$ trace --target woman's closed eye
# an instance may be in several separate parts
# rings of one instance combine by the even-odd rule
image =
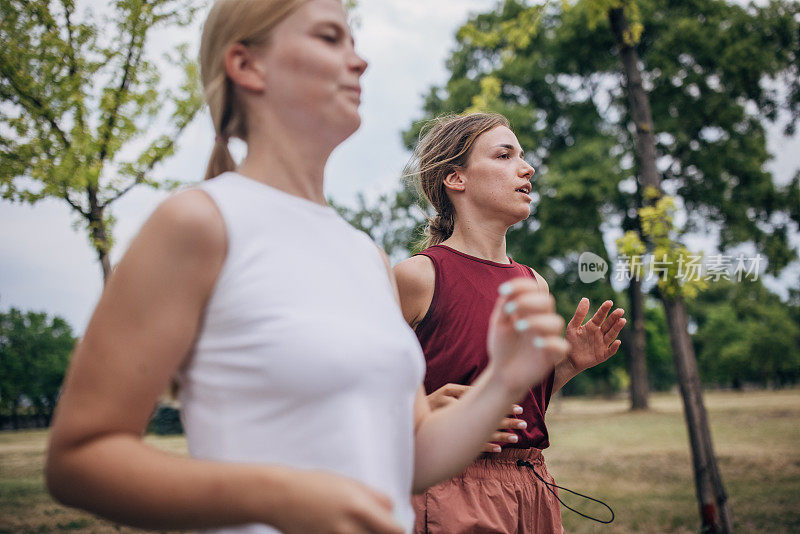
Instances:
[[[319,34],[319,36],[318,37],[327,42],[333,44],[337,44],[340,39],[338,34],[329,32],[327,33]]]

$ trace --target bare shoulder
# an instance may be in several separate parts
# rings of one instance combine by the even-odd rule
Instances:
[[[192,250],[202,254],[224,254],[226,247],[226,235],[224,222],[222,216],[213,200],[203,191],[195,189],[183,191],[171,196],[159,205],[143,227],[140,235],[146,237],[161,237],[181,247],[175,251]]]
[[[536,271],[532,267],[528,266],[539,286],[544,292],[549,292],[549,287],[545,279]]]
[[[227,252],[227,239],[224,221],[215,203],[207,194],[199,190],[186,190],[171,196],[159,205],[145,223],[116,268],[106,292],[113,294],[122,289],[149,288],[162,298],[168,298],[182,292],[197,295],[197,299],[190,299],[199,305],[208,297],[224,262]],[[184,294],[180,299],[186,301]]]
[[[226,256],[226,236],[224,222],[213,201],[201,190],[188,190],[173,195],[159,205],[140,230],[104,287],[100,300],[71,362],[60,403],[62,407],[53,431],[60,446],[79,443],[91,436],[122,431],[138,435],[143,432],[154,405],[181,364],[188,358],[202,323],[202,314]]]
[[[435,269],[431,259],[423,255],[416,255],[399,263],[394,267],[394,271],[400,296],[401,306],[407,322],[414,328],[426,315],[432,300],[435,288]]]
[[[432,260],[428,257],[423,255],[416,255],[400,262],[394,267],[394,272],[399,286],[401,285],[410,290],[419,290],[431,287],[435,284],[435,271]]]

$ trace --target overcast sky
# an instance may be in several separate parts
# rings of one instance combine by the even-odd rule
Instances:
[[[358,52],[371,64],[363,79],[362,127],[358,132],[336,150],[327,168],[326,193],[336,201],[350,203],[358,191],[370,193],[392,188],[408,156],[400,141],[400,132],[419,116],[423,93],[433,84],[443,84],[447,78],[445,60],[454,45],[454,31],[474,12],[487,10],[496,4],[495,0],[362,0],[357,13],[361,23],[355,31]],[[29,207],[0,200],[0,311],[13,306],[26,310],[43,311],[65,317],[79,333],[83,331],[101,290],[101,271],[84,231],[74,230],[76,219],[62,202],[48,200]],[[156,174],[191,182],[202,178],[214,135],[207,112],[203,112],[180,138],[176,155],[158,169]],[[115,205],[114,211],[117,221],[112,262],[118,261],[136,231],[166,193],[141,188],[132,191]],[[784,182],[800,167],[800,154],[797,139],[789,140],[772,135],[770,146],[779,156],[772,166],[779,181]],[[202,12],[192,27],[180,31],[160,32],[153,41],[153,53],[160,54],[181,40],[189,43],[195,56],[199,41],[199,23],[206,15]],[[102,11],[105,1],[85,0],[78,4]]]

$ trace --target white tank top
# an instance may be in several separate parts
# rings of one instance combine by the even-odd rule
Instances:
[[[204,321],[193,353],[178,375],[183,423],[191,456],[202,459],[284,465],[300,469],[321,469],[352,477],[386,494],[393,500],[396,519],[410,531],[414,523],[410,499],[413,465],[413,404],[424,375],[424,358],[416,337],[401,315],[379,250],[366,234],[353,228],[333,210],[234,173],[226,173],[197,186],[212,197],[223,217],[227,234],[227,256],[204,314]],[[278,532],[264,525],[247,525],[213,532],[262,534]]]

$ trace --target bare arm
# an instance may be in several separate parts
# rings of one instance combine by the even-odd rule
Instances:
[[[435,270],[431,259],[422,255],[417,255],[398,263],[393,269],[399,301],[406,322],[414,329],[425,317],[431,304],[435,288]]]
[[[379,532],[399,532],[385,515],[376,514],[374,510],[392,508],[388,501],[354,481],[332,475],[298,471],[278,466],[232,464],[177,457],[154,449],[140,440],[158,397],[190,351],[196,337],[204,308],[226,256],[226,240],[223,222],[212,201],[201,191],[187,191],[166,200],[146,223],[110,279],[69,369],[52,428],[46,467],[47,488],[59,501],[132,526],[157,529],[192,529],[256,522],[274,525],[288,532],[327,532],[317,520],[321,516],[341,520],[343,509],[355,510]],[[330,496],[332,483],[342,491]]]

